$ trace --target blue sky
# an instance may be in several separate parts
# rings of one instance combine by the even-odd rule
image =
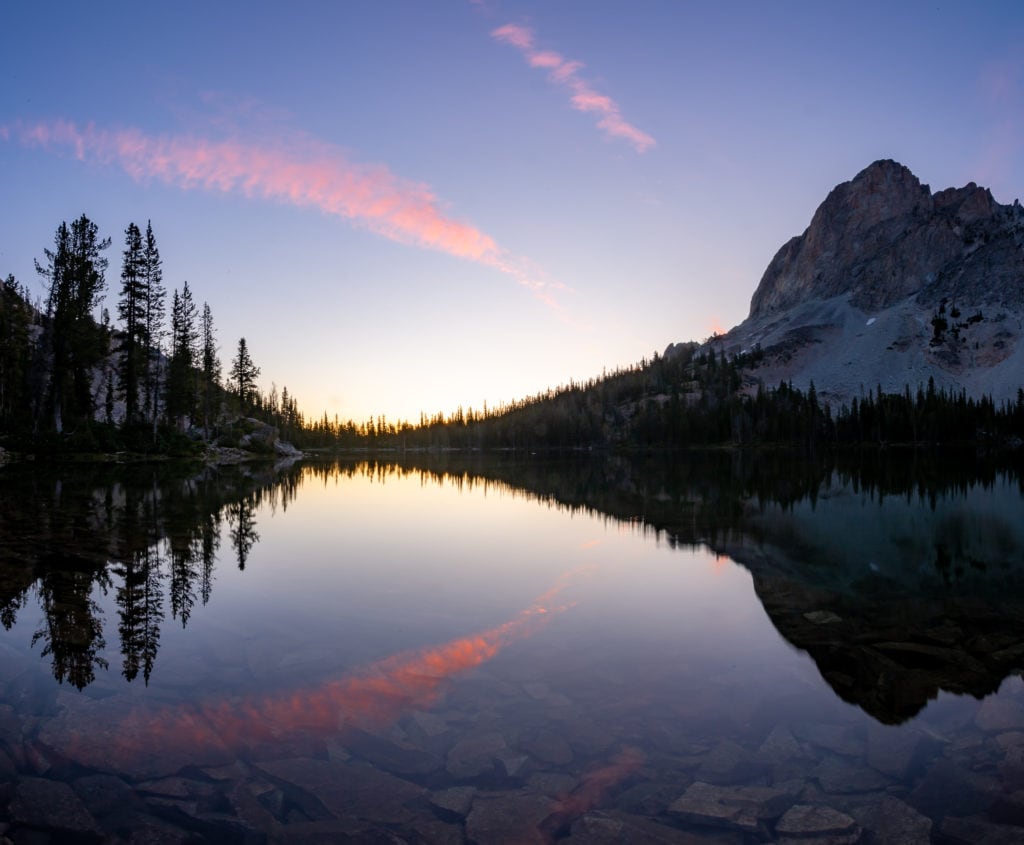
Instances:
[[[899,159],[935,190],[976,180],[1004,203],[1024,194],[1024,7],[1019,3],[900,3],[478,2],[183,3],[179,4],[14,2],[0,12],[0,268],[42,291],[32,267],[61,221],[86,212],[112,239],[107,304],[114,309],[124,228],[151,218],[164,259],[167,286],[189,285],[212,308],[226,366],[242,334],[262,372],[262,387],[287,385],[308,415],[407,417],[510,400],[635,361],[678,340],[699,339],[744,319],[757,281],[779,245],[802,231],[827,191],[877,158]]]

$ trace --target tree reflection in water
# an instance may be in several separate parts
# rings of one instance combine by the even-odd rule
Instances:
[[[296,492],[299,469],[203,468],[162,465],[124,468],[93,466],[56,470],[8,468],[0,480],[0,620],[10,630],[35,591],[45,621],[31,639],[50,660],[54,677],[81,690],[95,680],[97,670],[107,669],[103,611],[96,597],[113,592],[122,661],[121,674],[129,683],[141,674],[147,685],[153,672],[166,613],[186,627],[195,609],[210,600],[224,519],[232,525],[231,539],[240,569],[259,540],[254,513],[264,500],[286,503]]]
[[[1024,483],[1019,465],[991,457],[862,452],[842,459],[808,460],[784,453],[688,452],[665,457],[548,458],[455,454],[408,456],[404,462],[359,459],[295,465],[285,469],[90,466],[48,473],[8,467],[0,478],[0,620],[9,630],[35,593],[45,621],[31,640],[51,662],[54,678],[83,690],[106,667],[104,617],[97,595],[113,593],[124,680],[152,678],[167,613],[184,627],[210,599],[224,527],[238,569],[244,570],[259,539],[255,517],[262,507],[286,509],[303,482],[359,475],[378,482],[394,474],[464,489],[495,487],[569,512],[584,511],[620,521],[678,547],[710,548],[749,568],[758,597],[781,635],[814,658],[822,675],[840,697],[863,708],[880,722],[898,723],[915,715],[939,690],[985,696],[1014,670],[1024,637]]]

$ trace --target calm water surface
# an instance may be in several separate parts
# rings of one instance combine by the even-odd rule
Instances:
[[[758,842],[1007,842],[1024,841],[1024,599],[1024,500],[1014,472],[930,475],[919,467],[862,473],[713,456],[663,467],[616,461],[414,466],[368,462],[270,469],[96,468],[65,472],[7,467],[0,479],[0,766],[5,823],[14,841],[261,842]]]

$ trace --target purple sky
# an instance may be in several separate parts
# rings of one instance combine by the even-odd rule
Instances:
[[[106,304],[114,310],[125,226],[152,219],[170,288],[188,284],[213,310],[226,367],[242,334],[269,387],[287,385],[308,415],[407,417],[507,401],[634,362],[675,341],[701,338],[743,320],[759,277],[779,245],[804,229],[826,192],[877,158],[896,158],[936,189],[977,181],[1006,203],[1024,192],[1024,4],[903,3],[496,2],[401,2],[86,4],[11,0],[0,15],[0,269],[43,291],[32,268],[60,222],[86,212],[113,240]]]

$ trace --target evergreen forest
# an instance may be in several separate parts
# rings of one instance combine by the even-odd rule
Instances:
[[[151,222],[143,231],[134,221],[125,228],[113,320],[106,302],[111,238],[101,237],[97,225],[84,215],[70,223],[62,222],[36,268],[43,282],[44,294],[33,301],[29,287],[9,275],[0,284],[0,446],[30,453],[127,451],[145,454],[198,454],[205,443],[236,444],[254,419],[272,425],[303,429],[297,403],[285,388],[265,395],[255,385],[261,370],[254,362],[244,337],[239,340],[227,374],[223,373],[212,312],[207,302],[200,306],[187,281],[169,292],[163,281],[162,260]]]
[[[61,223],[37,268],[45,293],[34,302],[27,287],[10,275],[0,282],[0,447],[33,454],[72,452],[200,455],[208,445],[241,446],[258,453],[272,451],[267,440],[251,436],[259,424],[276,428],[280,438],[300,448],[329,451],[357,449],[419,450],[430,449],[532,451],[671,449],[714,446],[790,446],[811,452],[853,446],[977,444],[1014,448],[1024,443],[1024,388],[1017,391],[1016,401],[1001,403],[935,388],[934,381],[890,395],[875,387],[837,409],[819,400],[813,384],[804,392],[787,383],[766,386],[756,378],[759,350],[730,357],[695,342],[583,383],[574,383],[495,407],[420,415],[418,422],[392,421],[382,416],[359,422],[305,416],[286,387],[260,390],[259,373],[245,338],[239,338],[227,372],[223,371],[211,308],[199,305],[187,282],[168,292],[153,226],[126,226],[112,318],[106,300],[111,239],[101,237],[97,225],[84,215],[70,223]]]

